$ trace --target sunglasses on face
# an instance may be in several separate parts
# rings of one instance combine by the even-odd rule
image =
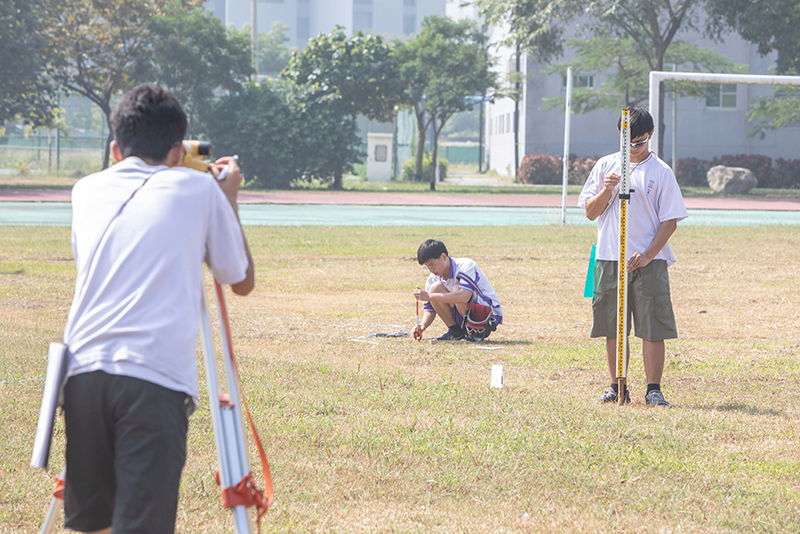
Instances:
[[[638,148],[644,146],[649,141],[650,137],[649,133],[648,136],[642,141],[634,143],[630,143],[631,148]]]

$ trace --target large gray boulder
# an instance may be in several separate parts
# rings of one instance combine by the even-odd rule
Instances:
[[[758,181],[751,170],[745,168],[731,167],[720,165],[711,168],[707,173],[707,182],[715,194],[745,194],[758,185]]]

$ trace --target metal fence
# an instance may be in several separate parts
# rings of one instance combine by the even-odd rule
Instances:
[[[0,174],[34,174],[38,175],[49,174],[60,175],[87,174],[101,168],[106,141],[106,137],[71,137],[66,140],[63,136],[54,134],[49,137],[45,134],[27,137],[20,135],[5,135],[0,138]]]

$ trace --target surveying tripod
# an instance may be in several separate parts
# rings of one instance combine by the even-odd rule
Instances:
[[[246,508],[256,505],[258,521],[265,514],[273,500],[273,488],[268,463],[249,412],[246,407],[248,418],[260,455],[265,486],[264,490],[257,490],[250,471],[240,400],[244,402],[244,397],[240,390],[239,377],[233,352],[231,335],[223,287],[215,278],[213,284],[217,307],[227,394],[222,393],[207,295],[203,287],[202,296],[200,328],[215,441],[219,468],[216,481],[222,487],[222,505],[233,510],[235,534],[248,534],[253,533],[253,524]],[[57,519],[63,504],[63,493],[66,474],[65,469],[58,477],[46,518],[39,534],[51,534],[55,531]]]

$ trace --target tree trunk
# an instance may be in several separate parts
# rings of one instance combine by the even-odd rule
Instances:
[[[343,190],[343,171],[340,167],[334,174],[334,179],[330,189],[339,190]]]
[[[434,131],[432,161],[432,174],[430,184],[430,190],[435,192],[436,188],[436,171],[438,167],[438,140],[439,130],[437,130],[436,125],[434,120],[433,129]]]
[[[424,122],[418,122],[418,130],[414,172],[413,181],[422,181],[423,163],[424,149],[426,138],[426,130]]]
[[[100,106],[105,115],[109,131],[105,145],[104,149],[103,162],[103,169],[109,168],[110,152],[110,144],[114,139],[114,134],[113,129],[110,122],[110,116],[111,112],[110,107],[106,106]]]

